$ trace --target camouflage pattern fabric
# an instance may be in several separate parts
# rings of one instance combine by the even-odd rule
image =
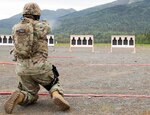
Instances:
[[[36,53],[42,53],[44,57],[46,57],[47,59],[48,53],[48,49],[47,44],[46,35],[50,33],[51,30],[50,29],[49,25],[47,21],[36,21],[32,22],[33,25],[30,24],[30,23],[26,25],[24,24],[22,27],[22,22],[17,24],[13,27],[12,34],[15,47],[14,48],[14,52],[13,50],[14,57],[17,57],[21,59],[22,57],[22,59],[26,59],[31,57],[35,57]],[[32,30],[32,32],[28,33],[24,33],[20,35],[17,35],[19,34],[15,31],[22,30],[24,30],[20,28],[27,28],[28,26],[28,30]],[[25,18],[25,20],[29,20],[28,18]],[[34,33],[33,31],[34,28]],[[31,20],[33,19],[29,19]]]
[[[27,58],[31,57],[33,42],[34,41],[33,38],[33,20],[28,18],[24,18],[20,23],[16,24],[13,28],[12,36],[13,38],[14,44],[15,48],[14,46],[14,51],[15,51],[17,56],[21,58]]]
[[[25,98],[23,102],[19,104],[24,105],[26,105],[31,104],[37,101],[38,97],[38,94],[37,94],[40,88],[39,84],[40,85],[45,86],[49,85],[54,77],[54,75],[52,71],[52,64],[51,64],[47,61],[48,51],[48,46],[46,40],[46,35],[50,32],[50,28],[48,23],[45,21],[34,21],[34,39],[32,55],[33,56],[28,59],[21,58],[17,58],[16,72],[20,79],[19,86],[18,84],[18,89],[23,93],[25,94]],[[61,86],[60,85],[59,80],[50,90],[49,92],[50,94],[55,91],[59,91],[59,93],[63,95],[63,91]]]
[[[40,88],[39,84],[43,86],[43,87],[50,84],[54,76],[52,71],[48,71],[48,72],[42,74],[34,75],[21,75],[20,77],[20,81],[18,87],[20,91],[24,94],[25,94],[25,98],[23,102],[21,103],[19,104],[23,106],[25,105],[32,104],[37,101],[38,97],[38,95],[37,94],[40,89]],[[59,91],[59,93],[63,95],[63,92],[62,87],[61,87],[59,82],[53,86],[50,90],[50,94],[51,93],[55,91]]]
[[[41,53],[37,53],[35,56],[30,59],[17,59],[17,63],[16,70],[17,75],[21,76],[22,75],[33,75],[42,74],[47,72],[51,70],[52,70],[52,66],[47,60]]]
[[[23,14],[36,15],[41,15],[41,11],[39,7],[36,3],[28,3],[24,6],[23,10]]]
[[[46,37],[47,34],[50,33],[51,30],[50,29],[48,22],[44,21],[34,21],[34,36],[35,38],[33,39],[37,40],[35,39],[39,40],[34,42],[33,48],[33,52],[37,50],[38,52],[42,52],[44,56],[47,55],[48,55],[48,49]],[[46,57],[47,59],[47,56]]]

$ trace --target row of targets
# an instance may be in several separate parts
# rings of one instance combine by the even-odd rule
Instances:
[[[112,53],[112,49],[115,48],[133,48],[133,53],[136,53],[135,40],[135,36],[133,35],[115,35],[111,36],[111,51]]]
[[[8,44],[9,45],[10,44],[11,46],[13,42],[12,37],[11,35],[1,35],[0,38],[0,44],[5,44],[3,45]]]
[[[71,45],[93,45],[93,38],[91,37],[82,37],[84,38],[80,37],[72,37],[71,41]]]
[[[134,45],[134,38],[133,37],[127,38],[129,37],[124,37],[122,40],[122,36],[121,38],[120,36],[118,40],[116,37],[113,37],[112,41],[112,45],[130,45],[128,46]]]
[[[13,44],[13,40],[11,35],[1,35],[0,38],[0,44],[3,45],[12,45]],[[48,45],[54,45],[54,35],[47,35],[46,42],[47,40]]]

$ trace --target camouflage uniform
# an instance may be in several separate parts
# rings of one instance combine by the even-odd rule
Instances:
[[[49,91],[50,95],[53,100],[53,102],[63,110],[66,110],[70,108],[70,106],[68,102],[63,98],[63,92],[58,79],[59,74],[55,66],[49,63],[47,59],[48,55],[48,48],[46,39],[46,35],[49,34],[50,30],[49,24],[45,21],[39,21],[41,11],[39,7],[36,3],[29,3],[24,6],[23,15],[23,19],[20,23],[16,24],[13,28],[12,34],[14,43],[14,47],[13,51],[14,56],[17,60],[16,72],[20,79],[18,87],[19,90],[17,90],[13,92],[9,99],[8,99],[4,105],[5,112],[9,114],[11,114],[16,105],[20,104],[21,105],[26,105],[31,104],[37,101],[38,97],[38,92],[40,88],[39,84],[40,85],[42,85],[45,89]]]
[[[40,21],[34,20],[33,25],[34,23],[34,42],[32,54],[32,57],[28,59],[24,59],[19,57],[17,57],[17,61],[16,72],[20,79],[18,87],[20,91],[24,94],[25,94],[25,98],[23,102],[19,104],[24,105],[25,105],[33,103],[38,100],[38,94],[37,94],[40,88],[39,84],[46,88],[48,91],[49,89],[50,94],[55,91],[59,91],[59,93],[63,95],[63,91],[60,85],[59,80],[54,86],[53,84],[52,88],[49,88],[51,83],[54,78],[54,74],[52,70],[52,64],[49,63],[47,59],[48,53],[48,48],[46,39],[46,35],[50,32],[50,28],[48,23],[45,21]],[[12,32],[13,37],[14,35],[15,26],[14,26]],[[17,55],[14,52],[15,56]]]

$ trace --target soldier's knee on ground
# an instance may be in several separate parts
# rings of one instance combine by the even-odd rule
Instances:
[[[18,105],[25,106],[30,105],[36,103],[39,97],[38,94],[32,94],[28,92],[22,91],[20,92],[23,92],[25,95],[25,97],[22,103],[21,103]]]

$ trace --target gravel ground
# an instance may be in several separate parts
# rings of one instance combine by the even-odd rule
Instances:
[[[60,80],[66,94],[87,94],[91,93],[96,94],[121,94],[142,95],[146,95],[150,96],[150,51],[150,47],[137,47],[136,53],[132,53],[133,49],[113,49],[113,53],[110,53],[110,46],[101,46],[95,47],[95,51],[96,52],[92,53],[90,48],[83,48],[85,49],[78,48],[73,48],[71,53],[68,47],[56,47],[54,51],[53,48],[49,48],[49,60],[58,67],[60,74]],[[150,115],[150,98],[136,98],[132,97],[128,98],[122,97],[65,97],[69,102],[72,108],[68,111],[62,111],[53,104],[51,99],[47,96],[41,96],[36,104],[26,107],[17,106],[13,112],[17,115],[23,114],[26,115],[47,115],[51,114],[56,115],[109,115]],[[15,65],[7,65],[1,64],[0,67],[0,92],[7,91],[11,92],[15,90],[17,86],[18,80],[15,74]],[[9,55],[9,51],[11,47],[1,47],[0,62],[12,62],[12,56]],[[4,115],[3,104],[7,100],[8,96],[0,95],[0,115]],[[40,93],[46,93],[45,89],[41,88]]]

